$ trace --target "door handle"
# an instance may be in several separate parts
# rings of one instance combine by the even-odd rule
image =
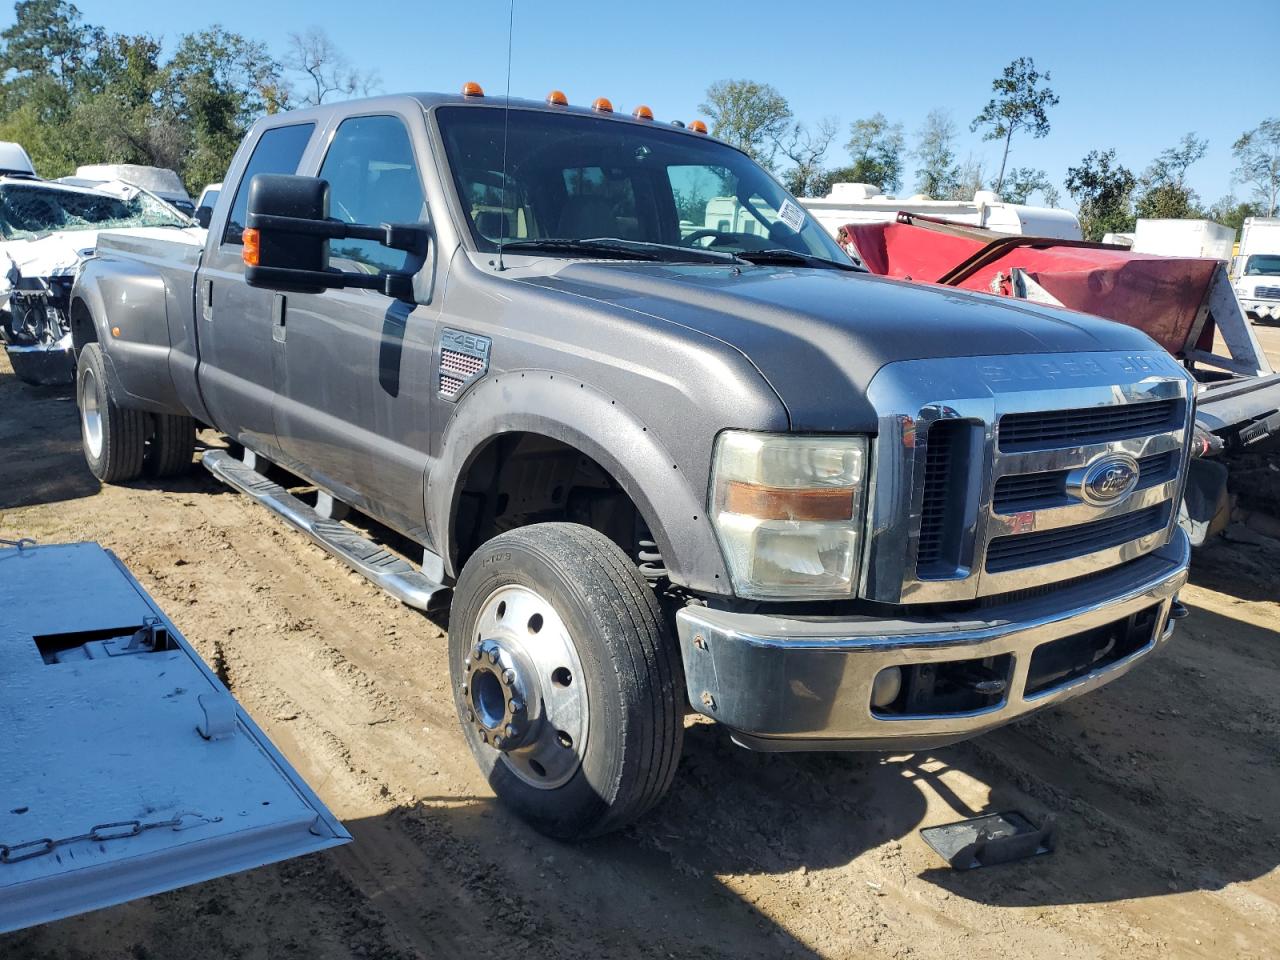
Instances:
[[[204,320],[209,321],[213,321],[213,287],[211,279],[205,279],[202,284],[201,294],[202,306],[202,315]]]
[[[286,296],[281,293],[275,293],[273,297],[272,310],[272,337],[277,342],[282,343],[286,342]]]

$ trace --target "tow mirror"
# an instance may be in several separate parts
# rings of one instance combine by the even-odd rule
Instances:
[[[199,206],[194,212],[193,217],[201,227],[208,229],[212,218],[213,208],[209,206]]]
[[[423,224],[354,225],[329,217],[329,184],[323,179],[288,175],[258,174],[249,183],[246,224],[242,240],[247,283],[254,287],[296,292],[317,293],[329,288],[359,288],[376,290],[396,299],[414,302],[413,276],[425,261],[431,231]],[[335,239],[369,240],[416,255],[413,271],[368,274],[329,268],[329,241]]]

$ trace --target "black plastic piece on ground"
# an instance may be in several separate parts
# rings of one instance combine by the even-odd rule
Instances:
[[[969,870],[1023,859],[1052,852],[1055,844],[1055,825],[1050,818],[1043,827],[1037,827],[1023,815],[1014,810],[1001,813],[990,814],[953,823],[920,829],[920,834],[927,844],[957,870]]]

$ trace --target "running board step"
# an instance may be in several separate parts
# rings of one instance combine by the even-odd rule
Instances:
[[[225,451],[211,450],[203,454],[203,465],[218,479],[262,504],[308,536],[321,547],[385,591],[407,605],[424,611],[438,605],[440,597],[448,588],[427,576],[402,557],[389,551],[355,532],[341,523],[324,517],[285,489]]]

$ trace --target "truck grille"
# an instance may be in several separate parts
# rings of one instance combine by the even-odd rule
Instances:
[[[1070,502],[1065,488],[1069,470],[1039,473],[1006,475],[997,481],[993,501],[993,510],[1000,514],[1011,514],[1023,511],[1063,505]],[[1172,451],[1138,458],[1139,477],[1138,490],[1174,479],[1178,460]]]
[[[1007,414],[999,421],[999,446],[1002,451],[1041,449],[1052,446],[1093,443],[1125,438],[1153,432],[1172,425],[1178,417],[1181,400],[1172,399],[1159,401],[1046,412]]]
[[[1255,297],[1261,299],[1280,299],[1280,286],[1260,286],[1255,289]]]
[[[1167,502],[1116,517],[1064,528],[1013,536],[997,537],[990,542],[987,552],[986,571],[993,573],[1016,570],[1074,558],[1124,544],[1161,530],[1169,522],[1169,506]]]
[[[946,420],[933,423],[928,430],[924,474],[920,536],[917,554],[917,565],[922,575],[937,574],[956,567],[955,561],[948,563],[948,556],[954,554],[957,545],[955,541],[957,511],[949,506],[963,503],[963,476],[967,460],[965,440],[974,428],[967,422]]]

